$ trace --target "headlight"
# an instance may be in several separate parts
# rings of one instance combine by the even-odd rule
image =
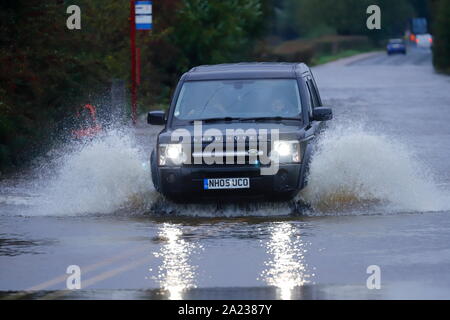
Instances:
[[[171,144],[173,145],[168,145],[166,150],[166,154],[169,159],[174,160],[180,159],[182,155],[182,146],[178,144]]]
[[[182,144],[160,144],[159,147],[159,164],[160,166],[171,165],[179,165],[185,162],[186,158],[185,154],[183,150]]]
[[[301,163],[300,145],[299,141],[284,141],[280,140],[278,141],[274,141],[272,159],[277,158],[279,162],[290,163]]]
[[[292,152],[291,148],[291,144],[286,141],[275,141],[274,145],[274,149],[281,157],[286,156],[288,156]]]

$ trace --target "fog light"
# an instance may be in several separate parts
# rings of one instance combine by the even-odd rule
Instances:
[[[286,183],[288,180],[288,175],[286,171],[280,171],[278,174],[280,178],[280,180],[282,183]]]
[[[170,183],[174,183],[176,179],[174,174],[172,173],[170,173],[167,178],[167,182]]]

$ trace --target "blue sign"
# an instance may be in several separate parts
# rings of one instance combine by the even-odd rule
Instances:
[[[135,12],[136,30],[151,30],[152,28],[152,1],[136,1],[135,6]]]

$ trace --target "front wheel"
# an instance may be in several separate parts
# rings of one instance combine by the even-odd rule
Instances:
[[[310,171],[310,164],[311,164],[314,147],[312,144],[308,144],[305,149],[304,158],[300,174],[299,188],[300,190],[304,189],[307,185]]]
[[[161,191],[158,172],[157,168],[155,151],[153,150],[151,154],[150,161],[151,171],[151,175],[153,184],[156,191],[161,192]]]

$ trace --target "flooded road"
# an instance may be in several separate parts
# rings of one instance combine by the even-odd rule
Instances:
[[[334,108],[335,118],[333,125],[321,140],[311,168],[310,185],[299,197],[311,203],[312,209],[298,211],[295,203],[254,203],[183,205],[172,204],[158,196],[151,185],[147,161],[157,129],[142,125],[136,130],[113,131],[104,139],[49,155],[51,162],[30,172],[0,179],[0,297],[8,299],[32,298],[47,299],[289,299],[450,299],[450,293],[450,114],[450,78],[434,73],[431,64],[431,52],[423,50],[411,50],[407,56],[388,56],[383,53],[374,53],[330,63],[313,69],[324,103]],[[67,268],[71,265],[79,266],[81,271],[81,290],[66,290]],[[381,289],[367,289],[367,267],[376,265],[381,271]]]

